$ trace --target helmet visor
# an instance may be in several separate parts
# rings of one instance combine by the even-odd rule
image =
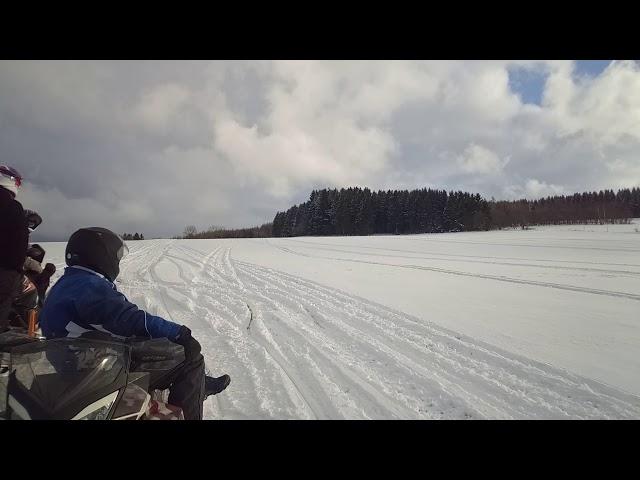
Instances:
[[[120,261],[128,255],[129,251],[129,249],[127,245],[126,245],[123,240],[121,247],[118,249],[117,253],[117,257],[118,261]]]

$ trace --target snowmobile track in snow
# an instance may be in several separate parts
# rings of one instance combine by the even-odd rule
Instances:
[[[319,258],[337,261],[368,264],[396,268],[404,268],[436,272],[446,274],[498,281],[515,284],[529,285],[583,293],[631,299],[631,300],[640,301],[640,295],[636,294],[583,287],[572,285],[513,278],[504,276],[466,272],[442,268],[407,264],[393,264],[381,262],[320,256],[307,254],[295,251],[283,246],[274,246],[280,250],[292,254],[312,258]],[[636,272],[624,272],[634,274]],[[610,271],[607,273],[614,273]]]
[[[569,372],[510,353],[370,301],[283,272],[234,259],[231,248],[225,245],[203,253],[184,241],[155,241],[135,247],[123,263],[119,287],[129,298],[151,311],[188,325],[202,344],[207,366],[213,374],[229,373],[233,380],[228,390],[206,401],[206,418],[401,418],[405,419],[472,418],[636,418],[640,417],[640,398]],[[429,268],[439,272],[557,288],[573,289],[568,286]],[[640,296],[579,288],[586,293],[618,295],[640,301]]]

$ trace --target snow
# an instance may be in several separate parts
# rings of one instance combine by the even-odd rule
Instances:
[[[205,417],[229,419],[248,418],[403,418],[640,418],[640,235],[637,222],[630,225],[545,227],[523,230],[401,236],[337,237],[210,240],[152,240],[129,242],[131,252],[122,262],[118,288],[143,308],[190,327],[201,344],[211,374],[229,373],[233,381],[226,391],[206,401]],[[62,274],[64,243],[49,243],[42,246]]]

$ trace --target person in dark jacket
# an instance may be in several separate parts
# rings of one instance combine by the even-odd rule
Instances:
[[[23,276],[23,271],[28,245],[29,233],[25,212],[22,206],[15,198],[22,181],[22,177],[18,171],[8,166],[0,165],[0,298],[0,333],[8,328],[10,311],[12,302],[21,284]]]
[[[70,238],[66,246],[65,259],[68,266],[62,276],[50,290],[39,318],[40,329],[47,338],[80,336],[89,332],[99,331],[120,337],[153,339],[164,338],[183,347],[185,360],[178,371],[173,374],[169,385],[159,385],[150,387],[170,390],[169,403],[183,408],[185,419],[202,419],[203,402],[208,395],[219,393],[227,387],[231,379],[227,374],[217,378],[206,376],[204,360],[199,342],[192,337],[190,329],[140,309],[119,292],[114,282],[119,274],[119,263],[128,251],[126,244],[119,236],[105,228],[93,227],[78,230]]]
[[[47,263],[43,268],[42,264],[46,252],[39,244],[32,244],[28,248],[24,266],[25,274],[36,288],[38,296],[38,306],[42,308],[46,293],[49,287],[51,278],[56,271],[56,267],[51,263]]]

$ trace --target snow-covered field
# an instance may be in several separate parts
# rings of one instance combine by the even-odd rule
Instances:
[[[154,240],[129,242],[131,252],[123,262],[118,287],[133,301],[152,312],[189,326],[201,343],[211,374],[229,373],[233,379],[229,389],[205,403],[206,418],[402,418],[640,418],[640,234],[636,225],[541,227],[535,229],[435,235],[212,240]],[[62,272],[64,243],[42,244]]]

